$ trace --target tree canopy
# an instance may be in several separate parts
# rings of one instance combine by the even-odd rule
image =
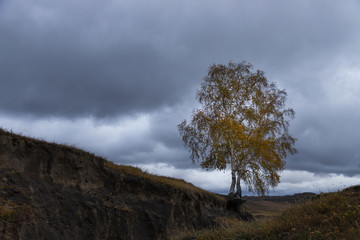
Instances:
[[[185,145],[188,149],[193,162],[199,161],[204,168],[213,168],[221,170],[231,167],[232,181],[229,194],[241,196],[240,179],[244,181],[249,190],[263,195],[271,187],[275,187],[280,181],[279,171],[284,170],[285,160],[289,153],[293,155],[297,151],[294,146],[296,139],[290,135],[288,130],[290,121],[295,115],[294,109],[284,107],[287,94],[285,90],[278,89],[275,83],[269,83],[263,71],[254,71],[250,63],[244,62],[237,64],[231,62],[227,65],[217,64],[210,66],[208,73],[196,94],[201,108],[193,110],[191,122],[188,124],[186,120],[179,124],[178,128]],[[235,194],[235,183],[237,190]]]

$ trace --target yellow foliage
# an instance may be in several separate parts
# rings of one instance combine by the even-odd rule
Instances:
[[[188,125],[185,119],[178,127],[180,133],[186,146],[189,150],[193,162],[200,161],[202,167],[223,170],[230,166],[245,182],[249,189],[264,194],[270,186],[275,187],[279,182],[278,172],[284,168],[284,161],[289,153],[296,153],[294,146],[296,139],[291,136],[288,131],[289,122],[288,118],[294,116],[294,110],[285,108],[286,91],[277,89],[274,83],[269,84],[267,79],[262,71],[253,71],[251,64],[245,62],[238,64],[230,63],[226,65],[211,65],[208,74],[197,93],[197,97],[202,107],[193,111],[192,120]]]

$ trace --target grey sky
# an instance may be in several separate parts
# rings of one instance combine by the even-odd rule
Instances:
[[[337,2],[301,0],[294,1],[228,0],[223,1],[201,0],[197,1],[91,0],[62,1],[30,0],[2,0],[0,7],[0,126],[51,140],[77,145],[117,162],[135,165],[165,163],[177,169],[195,168],[181,142],[176,126],[183,119],[189,117],[192,109],[196,107],[195,93],[211,64],[218,63],[249,61],[258,69],[263,70],[270,81],[274,81],[288,92],[287,106],[294,108],[296,117],[292,124],[291,131],[298,141],[299,154],[288,159],[286,169],[316,173],[341,174],[350,177],[360,174],[359,122],[360,118],[360,3],[354,0]]]

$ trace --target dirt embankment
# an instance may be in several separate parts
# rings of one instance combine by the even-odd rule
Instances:
[[[226,210],[226,200],[221,197],[197,188],[190,184],[180,180],[149,175],[131,167],[119,167],[104,159],[72,147],[49,143],[13,134],[0,129],[0,239],[132,239],[167,239],[177,231],[186,228],[200,228],[217,224],[217,217],[229,214]]]

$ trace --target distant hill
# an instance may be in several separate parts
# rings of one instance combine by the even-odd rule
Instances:
[[[53,240],[60,239],[100,239],[168,239],[179,231],[186,229],[195,229],[218,225],[222,217],[242,217],[240,213],[226,210],[227,201],[225,197],[202,190],[182,180],[152,175],[130,166],[119,166],[95,155],[69,146],[60,145],[30,138],[8,132],[0,129],[0,239],[49,239]]]

